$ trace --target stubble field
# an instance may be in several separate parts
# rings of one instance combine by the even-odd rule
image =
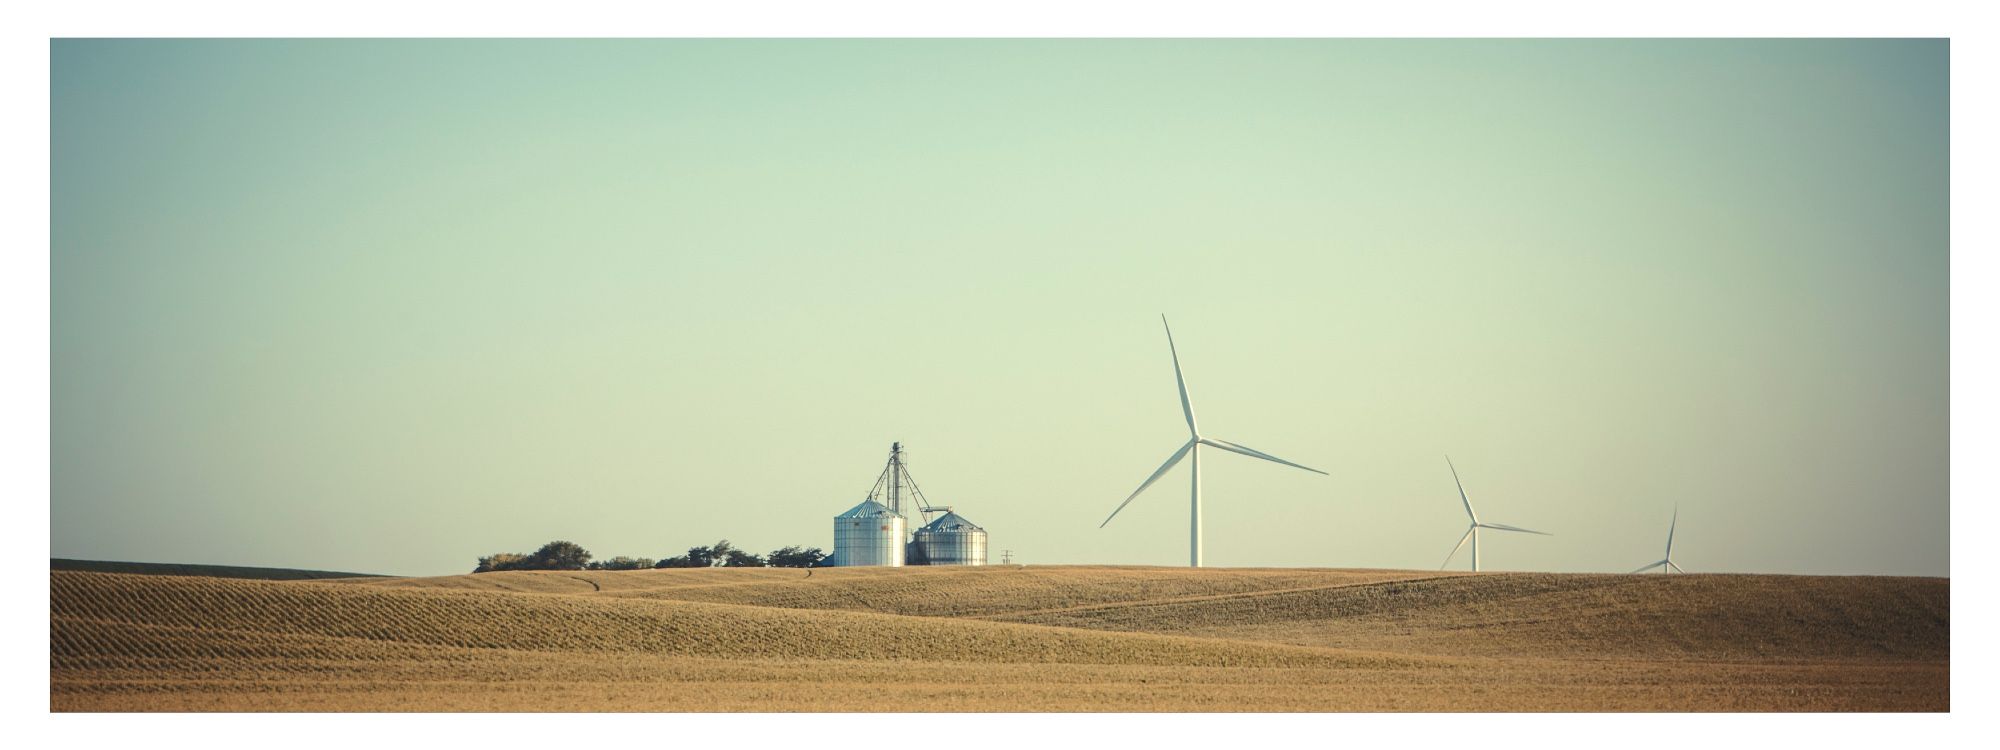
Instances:
[[[663,570],[620,572],[522,572],[424,578],[257,580],[56,570],[51,571],[51,709],[58,711],[1939,711],[1949,710],[1949,580],[1928,578],[1713,575],[1464,574],[1377,570],[994,566],[981,568]]]

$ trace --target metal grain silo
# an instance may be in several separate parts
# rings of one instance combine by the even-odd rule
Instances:
[[[917,556],[927,565],[986,565],[988,543],[986,531],[954,512],[947,513],[916,531],[914,544]]]
[[[903,566],[904,559],[907,522],[904,517],[891,511],[887,506],[873,500],[867,500],[834,518],[834,550],[835,564],[841,567],[860,566]]]

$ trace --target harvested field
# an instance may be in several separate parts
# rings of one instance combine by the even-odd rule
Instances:
[[[502,573],[446,577],[276,581],[69,571],[51,572],[51,708],[58,711],[911,711],[1343,711],[1347,710],[1940,711],[1949,709],[1949,583],[1946,579],[1708,575],[1449,574],[1369,570],[998,567],[798,570],[740,569]]]

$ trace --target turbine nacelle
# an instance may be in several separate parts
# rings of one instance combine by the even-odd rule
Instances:
[[[1669,560],[1662,560],[1633,571],[1632,570],[1631,574],[1643,573],[1660,567],[1663,571],[1670,570],[1676,573],[1686,573],[1678,565]]]
[[[1678,511],[1676,507],[1670,527],[1666,548],[1666,556],[1662,560],[1632,571],[1632,574],[1641,573],[1658,568],[1664,573],[1670,570],[1677,573],[1686,573],[1679,566],[1672,561],[1671,556],[1674,536],[1677,525],[1677,519]]]

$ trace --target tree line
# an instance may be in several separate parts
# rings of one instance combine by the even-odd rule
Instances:
[[[820,566],[830,556],[817,547],[785,546],[762,556],[739,549],[725,539],[711,545],[692,547],[683,554],[656,560],[651,558],[618,556],[603,560],[593,560],[592,554],[580,545],[567,541],[552,541],[530,554],[497,553],[479,558],[474,573],[520,570],[631,570],[663,568],[742,567],[771,567],[808,568]]]

